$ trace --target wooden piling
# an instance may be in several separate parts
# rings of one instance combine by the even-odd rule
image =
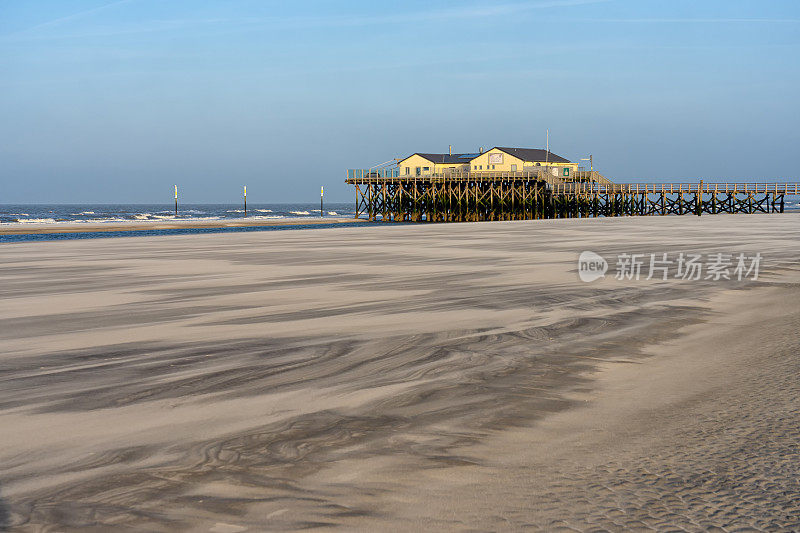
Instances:
[[[700,180],[699,186],[696,195],[696,212],[697,216],[701,216],[703,207],[703,198],[702,200],[703,192],[703,180]]]
[[[348,173],[347,182],[355,185],[356,217],[365,215],[373,221],[379,213],[384,221],[415,221],[440,222],[558,218],[574,218],[608,216],[708,214],[725,213],[784,212],[784,194],[799,194],[798,184],[720,184],[707,184],[701,179],[698,186],[682,184],[618,184],[561,180],[544,173],[456,172],[440,175],[404,177],[398,176],[383,177],[357,171]],[[322,191],[320,213],[324,216]],[[709,193],[709,201],[703,198]]]

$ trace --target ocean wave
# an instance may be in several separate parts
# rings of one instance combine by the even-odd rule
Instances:
[[[255,220],[275,219],[279,219],[286,218],[282,215],[258,215],[250,218],[250,219]]]
[[[335,216],[339,215],[338,214],[337,212],[333,211],[328,211],[328,215]]]
[[[9,213],[8,216],[31,216],[27,213]]]
[[[97,214],[93,211],[84,211],[77,213],[73,213],[72,216],[87,215],[92,215]]]
[[[34,218],[28,219],[22,218],[24,219],[17,219],[17,223],[25,224],[48,223],[53,223],[60,222],[55,219],[51,218]]]
[[[130,222],[130,219],[124,218],[117,217],[113,218],[109,218],[87,219],[77,219],[66,221],[64,222],[75,223],[102,223],[125,222]]]
[[[246,211],[242,210],[238,210],[239,209],[235,210],[228,210],[225,212],[230,213],[243,213]]]
[[[208,216],[204,217],[192,216],[185,216],[181,213],[177,216],[173,214],[169,215],[165,215],[150,213],[140,213],[138,214],[134,214],[131,218],[138,221],[152,221],[175,220],[197,221],[210,220],[219,220],[222,218],[218,216]]]
[[[308,211],[291,211],[288,213],[292,214],[297,215],[308,215],[311,213]]]
[[[265,213],[272,213],[273,211],[274,210],[266,209],[255,209],[255,211]]]

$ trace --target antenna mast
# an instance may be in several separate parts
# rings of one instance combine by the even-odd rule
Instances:
[[[549,163],[549,129],[547,129],[546,139],[546,167]]]

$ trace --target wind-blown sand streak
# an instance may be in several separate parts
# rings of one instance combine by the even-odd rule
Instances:
[[[234,531],[332,526],[361,529],[654,528],[705,529],[740,525],[763,529],[800,528],[798,364],[800,217],[788,215],[557,221],[333,229],[273,233],[113,239],[4,245],[0,257],[0,519],[23,531],[54,527],[60,531],[129,527],[147,531],[196,530]],[[610,257],[622,252],[762,252],[765,272],[759,282],[603,281],[585,285],[576,279],[576,259],[586,248]]]

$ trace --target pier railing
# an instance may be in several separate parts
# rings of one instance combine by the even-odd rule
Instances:
[[[379,168],[375,169],[347,169],[347,180],[356,180],[376,179],[396,178],[400,177],[399,170],[398,168]]]
[[[573,217],[672,215],[734,213],[784,213],[787,196],[800,196],[800,183],[774,182],[706,182],[699,180],[689,183],[613,183],[593,171],[576,171],[570,176],[556,176],[548,166],[515,172],[457,170],[409,174],[400,174],[397,168],[350,170],[346,181],[356,188],[356,217],[366,215],[369,220],[398,221],[449,221],[514,220]]]
[[[611,185],[613,183],[595,171],[575,171],[571,177],[554,176],[547,166],[541,169],[524,171],[507,172],[495,171],[462,171],[458,170],[441,172],[426,172],[419,175],[413,174],[401,174],[398,169],[348,169],[346,183],[353,184],[383,183],[387,180],[419,180],[431,183],[513,180],[533,180],[545,182],[553,186],[568,183],[592,182]]]
[[[767,183],[761,182],[739,183],[705,183],[701,182],[689,183],[632,183],[622,184],[580,183],[570,183],[562,182],[553,186],[553,193],[571,195],[611,194],[619,193],[626,194],[667,194],[693,193],[710,194],[714,193],[733,194],[765,194],[769,193],[791,195],[800,195],[800,183]]]
[[[545,168],[541,170],[508,172],[484,171],[460,171],[430,172],[419,175],[400,174],[400,169],[348,169],[346,182],[351,184],[360,183],[383,182],[388,179],[409,180],[421,180],[434,183],[512,180],[518,179],[543,181],[550,185],[554,194],[591,194],[624,193],[628,194],[669,193],[695,193],[702,190],[703,193],[768,193],[800,195],[800,183],[778,182],[712,182],[704,183],[700,181],[683,183],[614,183],[595,171],[576,171],[569,177],[555,176]]]

